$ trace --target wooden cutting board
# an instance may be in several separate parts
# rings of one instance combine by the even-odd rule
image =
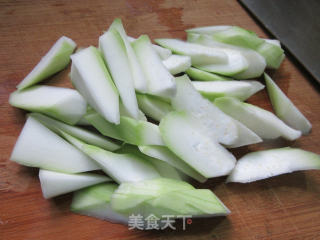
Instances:
[[[194,219],[191,225],[187,225],[187,230],[141,232],[143,231],[129,231],[127,227],[71,213],[69,209],[71,194],[48,201],[42,198],[36,169],[25,168],[9,161],[10,153],[25,120],[25,112],[11,107],[7,103],[9,94],[48,50],[61,35],[66,35],[76,41],[80,47],[97,44],[98,37],[106,30],[115,17],[121,17],[129,35],[136,37],[142,34],[147,34],[152,38],[166,37],[185,38],[184,29],[203,25],[237,25],[255,31],[262,37],[268,37],[236,1],[202,0],[193,1],[181,0],[143,1],[139,0],[117,1],[57,1],[38,1],[34,0],[24,1],[0,0],[0,108],[0,236],[0,240],[85,239],[99,240],[120,239],[239,239],[320,239],[320,171],[305,171],[288,174],[250,184],[224,184],[225,178],[213,179],[199,186],[212,189],[231,210],[232,214],[225,218],[203,219]],[[300,147],[320,154],[320,109],[319,86],[315,85],[288,57],[277,72],[271,73],[276,82],[313,124],[312,133],[293,143],[279,140],[253,146],[243,147],[233,151],[237,158],[252,150],[286,146]],[[45,83],[71,87],[68,77],[69,68]],[[265,90],[250,99],[250,102],[267,109],[272,110]]]

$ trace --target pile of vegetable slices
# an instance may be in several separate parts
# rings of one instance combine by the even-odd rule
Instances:
[[[137,39],[127,36],[120,19],[116,19],[105,33],[99,39],[99,48],[91,46],[74,52],[76,44],[68,37],[61,37],[11,95],[9,100],[11,105],[30,111],[24,126],[13,150],[11,160],[26,166],[40,168],[39,175],[43,196],[49,198],[75,191],[71,207],[74,212],[125,224],[131,214],[163,216],[168,215],[217,216],[230,214],[228,209],[209,189],[197,189],[187,182],[192,179],[202,183],[209,178],[228,175],[227,182],[237,182],[246,183],[298,170],[320,169],[320,155],[290,147],[249,153],[237,160],[227,149],[258,143],[266,139],[284,138],[292,141],[310,132],[311,124],[264,71],[268,68],[278,69],[285,56],[279,41],[259,38],[255,33],[235,26],[215,26],[187,29],[187,41],[172,39],[156,39],[153,45],[146,34]],[[275,114],[243,101],[265,87],[260,81],[248,80],[263,75]],[[75,89],[38,85],[42,81],[65,68],[72,59],[70,78]],[[98,131],[92,131],[84,125],[93,127]]]

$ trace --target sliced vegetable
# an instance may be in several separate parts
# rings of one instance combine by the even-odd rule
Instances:
[[[42,191],[43,195],[46,199],[58,196],[67,193],[75,191],[89,186],[108,181],[111,181],[111,179],[105,176],[97,174],[90,173],[86,173],[70,174],[51,171],[40,169],[39,173],[39,177]]]
[[[268,68],[277,69],[279,68],[281,64],[285,57],[284,51],[279,44],[272,42],[266,40],[266,41],[257,48],[256,51],[264,57],[266,61],[267,65]]]
[[[202,175],[208,178],[226,175],[232,170],[235,164],[235,157],[217,142],[205,135],[199,127],[197,120],[192,117],[191,115],[184,112],[171,112],[161,120],[159,128],[160,127],[161,134],[164,141],[168,148]]]
[[[256,106],[246,103],[242,102],[237,99],[229,97],[222,97],[224,98],[219,98],[214,101],[215,105],[219,107],[223,111],[239,121],[249,128],[262,138],[265,139],[274,139],[280,137],[290,140],[295,140],[301,136],[301,132],[293,129],[288,126],[282,121],[278,118],[272,113]]]
[[[72,61],[71,74],[71,79],[73,84],[80,93],[86,100],[90,105],[93,108],[98,112],[106,119],[111,122],[117,124],[120,122],[119,105],[119,97],[118,92],[106,67],[100,53],[97,49],[93,47],[89,47],[80,51],[76,53],[71,56]]]
[[[232,26],[226,25],[217,25],[215,26],[207,26],[194,28],[185,30],[188,34],[189,33],[206,34],[211,35],[217,32],[222,31],[228,30],[232,28]]]
[[[196,68],[190,67],[190,68],[186,70],[186,74],[191,78],[198,81],[221,81],[232,80],[231,78],[219,75],[214,73],[210,73]]]
[[[136,40],[132,44],[133,48],[142,67],[144,73],[147,79],[148,85],[148,93],[158,96],[162,97],[169,98],[175,95],[176,89],[174,78],[166,68],[163,64],[160,58],[152,47],[149,37],[146,35],[142,35]]]
[[[36,167],[54,171],[69,173],[77,173],[100,169],[96,163],[77,149],[75,148],[66,141],[44,126],[33,117],[29,116],[22,130],[11,155],[10,160],[14,161],[20,164],[31,167]]]
[[[62,36],[51,48],[47,53],[34,68],[17,86],[18,89],[21,90],[31,86],[39,82],[44,80],[49,77],[65,68],[69,64],[70,60],[70,56],[76,47],[76,43],[68,37]]]
[[[165,66],[170,72],[170,73],[174,75],[179,73],[184,72],[191,66],[191,60],[189,56],[173,55],[170,56],[170,57],[165,60],[162,61]]]
[[[123,105],[122,102],[120,102],[119,107],[120,112],[120,116],[128,117],[131,118],[130,115],[130,114]],[[139,109],[138,112],[138,120],[147,121],[147,119],[144,113]],[[89,112],[90,114],[90,111]]]
[[[320,155],[311,152],[296,148],[285,147],[285,148],[274,149],[255,152],[250,153],[246,155],[239,159],[236,166],[229,176],[227,180],[229,182],[239,182],[244,183],[251,182],[271,177],[282,174],[289,173],[294,171],[316,169],[320,169]]]
[[[58,87],[48,86],[34,86],[27,89],[22,90],[18,90],[10,94],[9,103],[13,106],[27,110],[36,112],[40,112],[65,122],[71,124],[75,124],[85,115],[87,106],[86,102],[80,94],[76,91],[72,89]]]
[[[71,207],[71,211],[79,214],[97,218],[99,219],[106,220],[110,221],[114,223],[120,223],[127,224],[128,218],[112,210],[110,205],[111,197],[115,190],[117,189],[118,185],[111,183],[101,183],[75,192],[72,201]]]
[[[275,112],[278,117],[290,126],[297,130],[300,130],[304,134],[308,134],[312,127],[311,123],[305,117],[290,100],[281,90],[271,78],[265,73],[264,76],[269,96]]]

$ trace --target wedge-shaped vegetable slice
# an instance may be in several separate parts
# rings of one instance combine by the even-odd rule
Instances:
[[[63,136],[76,147],[89,156],[100,166],[102,170],[114,180],[118,183],[127,182],[131,182],[140,181],[148,179],[157,178],[161,176],[151,163],[142,158],[138,157],[133,154],[121,154],[110,152],[98,147],[91,145],[86,144],[79,140],[64,132],[63,131]]]
[[[10,159],[20,164],[32,167],[37,167],[49,170],[70,173],[77,173],[100,169],[100,167],[91,159],[77,149],[75,148],[66,141],[44,126],[30,115],[22,130],[11,155]]]
[[[205,182],[207,179],[191,167],[166,147],[164,146],[154,146],[148,145],[150,146],[139,146],[139,150],[143,153],[149,156],[163,161],[169,164],[178,169],[185,174],[195,179],[200,182]]]
[[[126,117],[121,117],[120,124],[116,125],[109,122],[105,120],[102,116],[97,113],[93,113],[86,115],[86,119],[102,134],[109,137],[124,141],[124,142],[135,145],[164,145],[159,130],[158,126],[149,122],[138,120],[132,118]]]
[[[147,79],[148,85],[148,93],[158,96],[162,97],[169,98],[175,95],[176,90],[174,78],[166,68],[163,64],[160,58],[152,47],[149,37],[146,35],[142,35],[136,40],[132,44],[133,48],[142,67],[144,73]]]
[[[231,78],[219,75],[214,73],[210,73],[196,68],[190,67],[190,68],[186,70],[187,75],[191,78],[198,81],[223,81],[232,80]]]
[[[121,19],[117,18],[118,19],[115,19],[110,27],[111,30],[111,28],[115,28],[118,32],[120,35],[125,46],[129,62],[135,89],[141,93],[145,93],[147,90],[147,81],[144,75],[141,67],[136,56],[128,38],[123,26]]]
[[[220,31],[224,31],[232,28],[232,26],[226,25],[217,25],[215,26],[208,26],[200,27],[189,29],[186,30],[187,33],[191,33],[204,34],[212,35],[213,34]]]
[[[99,46],[112,76],[112,78],[119,92],[123,105],[133,118],[138,119],[138,107],[136,98],[135,93],[133,75],[131,72],[131,68],[126,49],[126,46],[118,31],[114,28],[110,28],[108,31],[99,38]]]
[[[190,56],[192,65],[201,65],[216,64],[220,64],[227,63],[228,61],[228,57],[224,52],[219,50],[206,47],[198,44],[190,43],[181,40],[175,39],[156,39],[155,42],[162,46],[171,50],[176,54],[181,55]]]
[[[269,96],[275,112],[277,116],[290,126],[295,129],[299,130],[304,134],[308,134],[313,126],[310,123],[306,118],[297,108],[291,101],[282,91],[272,79],[265,73],[264,76]]]
[[[160,121],[160,128],[161,134],[165,143],[168,147],[173,152],[202,175],[208,178],[226,175],[232,170],[235,164],[235,160],[234,156],[218,143],[207,135],[205,135],[202,129],[199,129],[199,124],[195,118],[185,112],[171,112]]]
[[[118,186],[117,184],[109,183],[101,183],[75,192],[72,201],[71,207],[71,211],[79,214],[97,218],[99,219],[106,220],[110,221],[114,223],[120,223],[127,224],[128,218],[112,210],[110,205],[111,197],[114,192]]]
[[[75,191],[89,186],[108,181],[111,181],[111,179],[105,176],[97,174],[90,173],[86,173],[70,174],[51,171],[41,169],[39,172],[39,177],[42,191],[43,195],[46,199],[58,196],[67,193]]]
[[[286,148],[273,149],[255,152],[250,153],[246,155],[239,159],[236,166],[229,176],[227,180],[229,182],[239,182],[244,183],[251,182],[283,174],[301,170],[320,169],[320,155],[311,152],[296,148],[284,147]]]
[[[174,75],[179,73],[184,72],[191,66],[191,58],[188,56],[175,55],[171,55],[170,57],[165,60],[162,61],[165,66],[170,72],[170,73]]]
[[[31,111],[40,112],[65,122],[71,124],[75,124],[85,115],[87,106],[86,102],[80,94],[76,90],[72,89],[58,87],[48,86],[34,86],[27,89],[22,90],[18,90],[14,92],[10,95],[9,102],[11,105],[20,108]]]
[[[100,135],[83,128],[68,125],[56,120],[52,119],[41,114],[35,113],[30,113],[32,114],[28,114],[40,122],[48,128],[58,134],[60,134],[61,130],[87,143],[93,145],[103,148],[110,151],[114,151],[120,148],[120,145]]]
[[[190,113],[200,120],[203,129],[205,133],[210,135],[212,139],[218,140],[220,143],[227,144],[232,144],[237,140],[238,136],[238,132],[237,127],[232,118],[225,114],[208,100],[202,97],[200,93],[194,88],[191,82],[188,77],[186,75],[176,78],[177,89],[177,93],[175,97],[171,100],[172,105],[175,110],[184,110]]]
[[[21,90],[31,86],[49,77],[65,68],[69,64],[70,60],[70,56],[76,47],[76,43],[68,37],[63,36],[53,45],[49,51],[40,61],[34,68],[17,86],[18,89]]]
[[[263,89],[264,85],[257,81],[211,81],[207,82],[199,81],[193,81],[192,83],[196,90],[200,92],[202,96],[210,100],[214,100],[216,98],[226,96],[238,98],[240,100],[244,101],[257,92]]]
[[[278,69],[280,66],[285,57],[284,51],[279,44],[269,40],[265,40],[265,42],[259,46],[256,50],[256,51],[264,57],[266,61],[268,69],[269,68],[274,69]]]
[[[93,108],[103,116],[104,118],[113,123],[118,124],[120,120],[119,107],[119,96],[117,90],[107,69],[102,58],[100,53],[97,49],[93,47],[88,48],[84,49],[71,56],[72,61],[71,74],[71,79],[73,84],[90,105]]]
[[[148,117],[150,117],[155,120],[159,121],[167,114],[171,111],[173,110],[171,105],[168,103],[157,97],[149,95],[143,94],[137,94],[137,98],[139,107]]]
[[[242,123],[246,126],[252,130],[263,139],[274,139],[280,137],[290,140],[295,140],[301,136],[301,132],[293,129],[288,126],[281,120],[272,113],[256,106],[246,103],[242,102],[236,98],[226,97],[221,98],[217,98],[214,103],[223,111]]]

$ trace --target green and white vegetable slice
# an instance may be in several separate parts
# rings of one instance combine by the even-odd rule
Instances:
[[[208,100],[202,97],[200,93],[193,87],[192,83],[188,77],[185,75],[176,78],[177,89],[177,93],[175,97],[171,101],[172,105],[175,110],[181,110],[186,111],[190,113],[196,117],[200,122],[204,132],[212,138],[218,141],[223,144],[227,144],[228,145],[233,143],[237,140],[238,136],[238,132],[237,127],[232,118],[225,114],[220,109],[215,106]]]
[[[130,115],[130,114],[127,110],[123,105],[121,101],[120,100],[119,108],[120,112],[120,116],[128,117],[131,118]],[[138,118],[137,120],[147,121],[146,115],[139,109],[138,112]],[[89,112],[90,114],[90,111]]]
[[[308,134],[312,127],[311,123],[305,117],[282,91],[272,79],[265,73],[264,76],[269,96],[275,112],[278,117],[290,126],[297,130],[299,130],[304,134]]]
[[[155,120],[159,121],[167,114],[173,110],[171,105],[170,104],[155,96],[143,94],[137,94],[137,98],[139,107],[148,117],[150,117]]]
[[[186,70],[186,74],[191,78],[194,80],[199,81],[223,81],[232,80],[231,78],[220,75],[213,73],[207,72],[196,68],[190,67],[190,68]]]
[[[76,47],[76,43],[68,37],[62,36],[51,48],[47,53],[34,68],[17,86],[18,89],[21,90],[31,86],[39,82],[44,80],[49,77],[65,68],[69,64],[70,60],[70,56],[73,52]]]
[[[256,51],[264,57],[266,61],[268,69],[269,68],[274,69],[278,69],[280,66],[285,57],[284,51],[281,47],[279,43],[273,42],[276,40],[271,41],[269,40],[265,40],[265,42],[259,46],[256,50]]]
[[[175,54],[188,56],[191,58],[191,62],[193,66],[201,65],[218,64],[223,64],[228,62],[228,57],[223,51],[203,46],[198,44],[186,42],[181,40],[175,39],[157,39],[154,41],[163,47],[170,49]]]
[[[70,173],[76,173],[90,171],[100,169],[100,167],[91,159],[77,149],[75,148],[62,138],[44,126],[33,117],[29,116],[22,130],[11,155],[10,160],[14,161],[20,164],[31,167],[36,167],[49,170]]]
[[[212,101],[216,98],[226,96],[238,98],[240,100],[244,101],[254,94],[263,89],[264,85],[257,81],[206,81],[208,82],[200,81],[192,81],[192,84],[198,92],[200,92],[202,96]]]
[[[273,149],[249,153],[238,160],[236,166],[229,176],[226,182],[239,182],[244,183],[251,182],[295,171],[315,169],[320,169],[320,155],[311,152],[296,148],[284,147],[286,148]]]
[[[114,151],[120,148],[120,145],[100,135],[85,129],[75,126],[71,126],[45,116],[41,114],[35,113],[28,114],[40,122],[52,131],[53,131],[59,135],[61,130],[89,144],[97,146],[110,151]]]
[[[40,112],[65,122],[69,124],[75,124],[85,115],[87,106],[86,102],[83,98],[76,90],[72,89],[58,87],[48,86],[34,86],[27,89],[18,90],[10,94],[9,103],[13,106],[27,110],[36,112]]]
[[[76,53],[71,56],[72,61],[71,74],[71,79],[73,84],[80,93],[86,100],[90,105],[93,108],[98,112],[106,119],[111,122],[117,124],[120,122],[119,104],[119,94],[105,65],[100,52],[94,47],[89,47]]]
[[[146,121],[136,120],[132,118],[126,117],[121,117],[121,122],[117,125],[111,123],[105,120],[102,116],[97,113],[91,113],[86,115],[86,119],[103,135],[123,141],[130,144],[137,145],[164,145],[159,131],[159,127],[152,123]]]
[[[162,97],[169,98],[175,95],[176,89],[174,78],[166,68],[163,64],[160,58],[152,47],[151,41],[147,35],[142,35],[136,40],[132,43],[133,48],[142,67],[144,73],[147,79],[148,87],[148,93],[154,95]]]
[[[44,198],[48,199],[54,197],[67,193],[71,192],[93,185],[104,182],[111,181],[111,179],[105,176],[97,174],[90,173],[86,173],[70,174],[57,172],[40,169],[39,173],[39,177],[42,191]]]
[[[95,146],[86,144],[79,140],[64,132],[62,132],[63,136],[71,143],[95,161],[107,175],[109,175],[112,179],[118,183],[139,181],[161,177],[159,173],[150,162],[133,154],[120,154],[111,152]]]
[[[141,67],[136,56],[123,26],[121,19],[117,18],[118,19],[115,19],[110,27],[111,30],[111,28],[115,28],[118,32],[120,35],[125,46],[130,66],[135,89],[141,93],[145,93],[147,90],[147,81],[144,75]]]
[[[236,160],[233,155],[207,135],[205,135],[203,130],[199,128],[199,122],[191,115],[184,112],[172,112],[165,116],[161,121],[159,126],[163,140],[170,150],[192,167],[202,175],[208,178],[226,175],[233,169]]]
[[[185,30],[188,33],[205,34],[211,35],[220,31],[225,31],[232,28],[232,26],[226,25],[218,25],[214,26],[207,26],[194,28]]]
[[[204,182],[208,179],[206,178],[196,171],[186,163],[167,148],[168,147],[162,146],[154,146],[148,145],[150,146],[139,146],[139,150],[146,155],[150,156],[150,157],[158,159],[167,163],[179,170],[185,174],[195,179],[200,182]]]
[[[294,129],[288,126],[281,120],[272,113],[256,106],[246,103],[242,102],[236,98],[226,97],[218,98],[214,101],[215,105],[219,107],[224,112],[242,123],[257,134],[259,136],[264,139],[274,139],[280,137],[282,137],[288,140],[295,140],[301,136],[301,132]]]
[[[111,27],[108,31],[99,38],[99,47],[101,50],[113,80],[118,90],[123,105],[132,118],[138,119],[138,106],[135,94],[134,82],[131,71],[131,66],[129,60],[125,43],[121,37],[120,33],[116,29]]]
[[[179,73],[184,72],[191,66],[191,59],[189,56],[175,55],[176,54],[172,55],[168,58],[167,59],[162,61],[164,65],[170,72],[170,73],[174,75]]]
[[[106,220],[110,221],[114,223],[118,223],[127,224],[128,222],[128,218],[112,210],[110,203],[112,195],[119,185],[111,183],[101,183],[78,191],[74,193],[71,206],[71,211],[79,214],[97,218],[102,220]]]

